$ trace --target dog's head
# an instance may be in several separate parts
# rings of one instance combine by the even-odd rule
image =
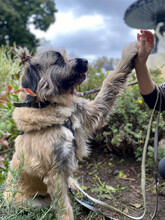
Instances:
[[[28,56],[28,51],[25,49],[19,49],[17,51],[24,64],[25,68],[23,76],[22,75],[21,86],[23,88],[30,88],[32,92],[36,93],[38,99],[42,101],[47,100],[56,95],[61,95],[69,93],[73,93],[74,88],[82,83],[86,79],[86,75],[85,73],[88,69],[88,61],[85,59],[76,58],[74,59],[68,59],[66,56],[64,51],[59,52],[57,51],[50,51],[44,52],[33,57]],[[31,96],[25,98],[31,99]],[[32,100],[27,100],[30,101]]]

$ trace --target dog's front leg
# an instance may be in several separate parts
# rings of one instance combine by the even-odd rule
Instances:
[[[105,121],[107,117],[112,111],[115,105],[118,96],[122,90],[126,85],[128,74],[132,71],[134,63],[134,59],[138,51],[138,44],[136,43],[132,43],[124,49],[123,53],[122,58],[114,71],[108,75],[106,79],[104,81],[102,87],[100,91],[94,100],[90,102],[87,102],[84,117],[82,122],[83,126],[83,127],[86,131],[87,134],[91,134],[97,129],[103,126]]]
[[[58,174],[54,174],[54,172],[49,172],[49,173],[44,179],[44,183],[45,183],[47,187],[47,191],[49,194],[52,200],[52,203],[54,203],[54,208],[56,211],[56,216],[58,220],[72,220],[74,219],[73,214],[73,210],[69,200],[69,198],[67,194],[68,190],[67,180],[65,179],[63,175]]]

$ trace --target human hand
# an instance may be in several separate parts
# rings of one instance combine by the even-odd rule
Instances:
[[[152,50],[154,46],[154,37],[153,33],[147,30],[141,30],[140,33],[137,34],[137,39],[139,43],[138,55],[136,61],[136,62],[145,63],[146,63],[148,57]]]

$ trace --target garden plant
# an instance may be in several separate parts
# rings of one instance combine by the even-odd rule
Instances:
[[[0,119],[0,185],[0,219],[53,219],[53,213],[51,213],[51,207],[47,209],[41,210],[37,209],[32,212],[30,208],[22,207],[22,209],[14,209],[11,204],[8,208],[4,202],[2,194],[5,184],[5,179],[7,175],[9,163],[14,150],[14,140],[19,133],[12,118],[12,113],[14,109],[13,102],[19,102],[18,93],[19,95],[19,80],[22,74],[22,67],[14,52],[15,47],[2,47],[0,49]],[[113,153],[114,154],[134,157],[137,161],[141,160],[141,156],[151,111],[147,106],[142,99],[137,85],[127,86],[119,98],[114,111],[107,121],[105,127],[98,132],[94,141],[91,142],[94,144],[100,144],[108,149],[109,154]],[[101,87],[102,82],[106,76],[101,70],[92,67],[91,65],[87,74],[87,80],[78,90],[82,92]],[[147,156],[147,168],[152,169],[154,165],[153,161],[153,142],[155,127],[155,122],[156,114],[155,112],[154,120],[151,132]],[[117,192],[119,187],[111,188],[105,184],[107,183],[101,181],[97,175],[95,177],[100,185],[97,184],[94,186],[100,189],[99,198],[103,192],[105,194],[110,191]],[[157,70],[151,70],[151,74],[155,83],[160,84],[163,82],[162,76],[160,70],[156,69]],[[164,138],[165,126],[165,114],[163,113],[160,120],[159,139]],[[159,158],[165,156],[165,150],[161,149],[160,145],[159,154]],[[15,179],[12,181],[19,181],[17,177],[19,170],[13,171]],[[131,73],[130,82],[136,81],[135,74]],[[97,94],[93,94],[85,97],[92,100]],[[23,92],[31,92],[27,90]],[[111,72],[106,73],[111,75]]]

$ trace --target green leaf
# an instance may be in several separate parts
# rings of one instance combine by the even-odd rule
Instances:
[[[109,192],[110,191],[114,193],[117,191],[114,187],[107,185],[106,184],[106,188]]]

